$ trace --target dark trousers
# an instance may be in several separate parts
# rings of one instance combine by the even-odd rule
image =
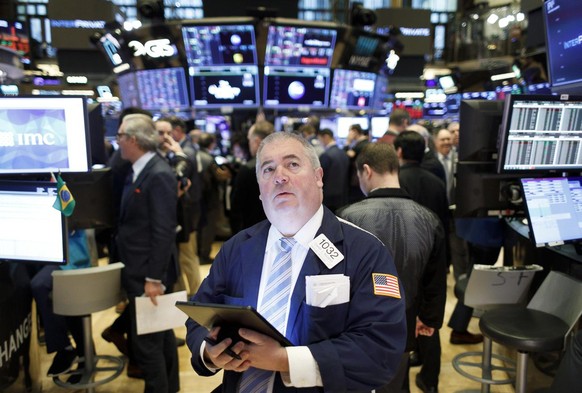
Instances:
[[[438,389],[438,384],[441,365],[441,355],[440,334],[438,329],[435,329],[433,336],[418,336],[419,355],[422,360],[422,365],[419,373],[421,379],[427,387],[434,387]]]
[[[170,330],[151,334],[137,335],[136,321],[135,316],[135,296],[130,296],[128,307],[131,317],[131,351],[137,364],[144,373],[145,385],[144,393],[174,393],[180,391],[179,382],[179,363],[175,337],[174,332]]]
[[[84,347],[82,321],[82,317],[69,317],[58,315],[53,312],[52,291],[53,287],[52,272],[59,269],[59,266],[50,265],[46,265],[35,274],[31,281],[31,289],[37,305],[37,310],[42,320],[45,332],[45,337],[47,349],[47,353],[63,350],[71,344],[68,333],[70,332],[74,340],[78,356],[84,356]]]

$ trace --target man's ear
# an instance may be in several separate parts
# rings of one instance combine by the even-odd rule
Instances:
[[[398,159],[402,159],[403,154],[402,152],[402,148],[400,147],[396,149],[397,157]]]

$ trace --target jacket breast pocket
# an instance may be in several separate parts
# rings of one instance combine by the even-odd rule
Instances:
[[[301,339],[303,345],[335,337],[342,333],[345,329],[345,324],[347,319],[347,315],[349,307],[349,303],[331,305],[324,308],[312,306],[303,303],[299,324],[302,330]]]

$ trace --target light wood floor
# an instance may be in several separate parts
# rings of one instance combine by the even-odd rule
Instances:
[[[446,325],[456,301],[452,291],[454,281],[451,274],[448,278],[448,294],[446,306],[445,325],[441,330],[442,358],[441,372],[439,382],[439,392],[444,393],[453,393],[476,392],[480,390],[480,385],[465,378],[458,374],[452,366],[451,361],[454,356],[464,351],[481,351],[481,345],[453,345],[449,343],[450,330]],[[180,361],[180,374],[181,392],[204,393],[211,391],[220,384],[221,374],[208,378],[198,376],[192,369],[190,365],[190,353],[187,347],[183,346],[178,349]],[[44,347],[33,344],[37,349],[33,355],[33,376],[36,375],[34,387],[36,391],[51,393],[60,393],[68,391],[54,384],[51,378],[46,377],[46,373],[52,361],[53,354],[48,355]],[[97,354],[120,355],[114,345],[106,342],[101,338],[100,333],[113,322],[117,315],[113,308],[102,312],[93,314],[93,331]],[[96,388],[95,392],[143,392],[143,381],[136,379],[128,378],[124,372],[120,377],[109,383]],[[547,386],[551,383],[551,379],[538,371],[531,364],[528,375],[528,383],[532,390]],[[491,393],[515,393],[512,385],[498,385],[491,387]],[[414,384],[414,379],[420,368],[412,368],[410,373],[411,387],[411,393],[421,392]],[[17,380],[6,392],[24,392],[25,390],[21,380]],[[478,320],[474,317],[468,330],[472,332],[478,332]],[[180,328],[175,330],[177,337],[185,337],[185,328]],[[203,277],[207,275],[209,264],[201,267]],[[32,340],[36,340],[36,333],[34,328]],[[494,352],[501,350],[494,345]],[[220,245],[216,243],[215,252]]]

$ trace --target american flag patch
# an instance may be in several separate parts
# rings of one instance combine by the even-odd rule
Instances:
[[[400,299],[401,298],[398,280],[395,276],[389,274],[373,273],[373,279],[374,293],[375,295],[388,296]]]

